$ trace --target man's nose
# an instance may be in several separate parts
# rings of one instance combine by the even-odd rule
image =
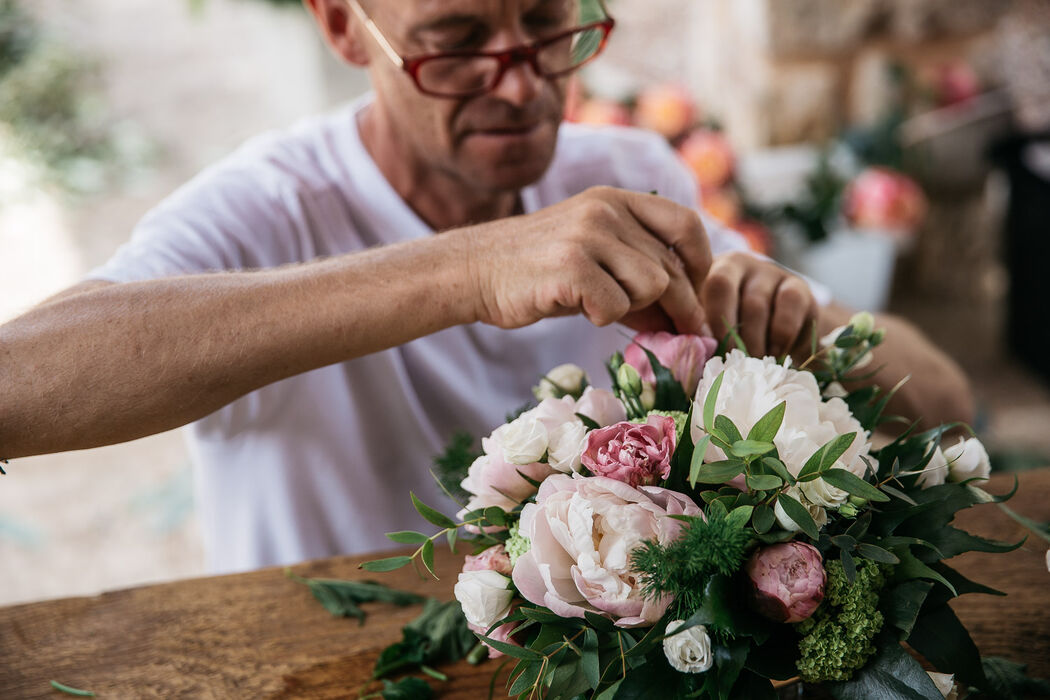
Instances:
[[[531,61],[526,58],[521,57],[506,67],[498,83],[493,89],[493,94],[503,100],[515,106],[523,106],[535,99],[542,89],[544,78],[538,74]]]

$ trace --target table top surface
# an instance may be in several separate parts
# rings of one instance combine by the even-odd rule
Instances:
[[[350,697],[380,687],[368,679],[380,650],[400,639],[400,628],[419,613],[420,606],[399,607],[368,603],[366,623],[331,616],[302,584],[289,579],[279,567],[241,574],[201,578],[104,593],[98,596],[62,599],[0,608],[0,696],[7,698],[60,698],[49,680],[96,692],[99,697],[128,698],[327,698]],[[950,561],[965,576],[1007,592],[1007,598],[967,594],[952,604],[983,653],[1027,663],[1031,676],[1050,677],[1050,573],[1046,570],[1046,542],[1034,537],[1018,550],[1002,555],[971,553]],[[448,600],[462,560],[448,553],[438,557],[436,569],[441,581],[422,580],[408,568],[386,574],[371,574],[358,569],[359,563],[374,557],[335,557],[295,566],[292,570],[300,576],[348,579],[377,579],[390,586]],[[492,673],[499,663],[487,662],[474,667],[464,663],[441,668],[451,679],[437,685],[439,698],[461,699],[487,697]],[[1018,474],[1021,487],[1009,506],[1038,522],[1050,521],[1050,467]],[[981,505],[960,513],[955,523],[975,534],[1015,542],[1026,532],[993,505]],[[987,489],[997,494],[1011,488],[1013,475],[996,475]]]

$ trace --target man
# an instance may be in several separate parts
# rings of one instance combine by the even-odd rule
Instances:
[[[843,321],[843,311],[817,305],[805,281],[742,251],[731,232],[706,230],[695,212],[695,188],[665,143],[642,132],[559,127],[566,80],[575,68],[598,53],[612,22],[580,18],[575,0],[406,0],[397,3],[307,0],[331,46],[345,61],[369,69],[375,94],[350,108],[254,141],[177,192],[142,221],[130,243],[84,281],[0,329],[0,456],[12,457],[120,442],[193,422],[189,432],[210,569],[228,571],[339,553],[374,550],[388,544],[382,533],[414,526],[408,488],[435,503],[441,498],[426,472],[429,461],[455,429],[484,434],[526,396],[531,382],[558,363],[577,362],[599,378],[601,359],[627,342],[616,321],[632,328],[722,333],[735,324],[753,354],[784,354],[807,339],[812,318],[824,329]],[[966,418],[968,393],[956,367],[912,330],[895,323],[884,356],[922,373],[919,390],[901,395],[905,409],[936,422],[948,415]]]

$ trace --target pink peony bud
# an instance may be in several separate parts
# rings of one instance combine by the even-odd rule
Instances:
[[[492,570],[507,576],[511,576],[512,570],[510,558],[502,544],[488,548],[476,555],[466,555],[462,571],[471,571]]]
[[[755,609],[762,615],[777,622],[795,623],[810,617],[824,598],[826,573],[822,565],[822,557],[816,548],[806,543],[791,541],[761,548],[754,553],[745,567],[753,585],[752,595]]]
[[[637,334],[624,351],[624,361],[636,369],[643,380],[651,384],[655,383],[655,376],[643,347],[655,355],[659,363],[668,368],[672,374],[682,385],[686,395],[691,396],[695,392],[705,366],[717,347],[717,342],[712,338],[684,334],[676,335],[662,331],[657,333],[647,332]]]
[[[670,472],[670,458],[674,451],[676,438],[676,428],[674,419],[666,416],[651,415],[646,424],[623,422],[588,433],[587,447],[580,460],[594,475],[608,477],[635,487],[655,484],[659,479],[667,478]]]

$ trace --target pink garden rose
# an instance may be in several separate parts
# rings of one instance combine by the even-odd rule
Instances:
[[[600,612],[611,618],[620,627],[651,625],[660,619],[670,601],[669,597],[654,602],[644,598],[638,580],[630,565],[630,553],[647,539],[667,545],[678,537],[683,523],[666,515],[703,515],[695,503],[683,494],[652,486],[635,488],[616,480],[603,477],[573,477],[557,474],[542,482],[536,502],[526,505],[521,514],[520,533],[531,540],[531,549],[518,559],[513,571],[513,582],[523,597],[533,603],[545,606],[560,616],[582,618],[585,611]]]
[[[643,348],[647,349],[654,354],[660,364],[669,369],[674,377],[681,383],[687,395],[692,395],[695,391],[703,372],[704,366],[713,355],[717,347],[717,341],[711,338],[685,334],[677,335],[661,331],[656,333],[646,332],[637,334],[624,351],[624,361],[636,369],[643,380],[651,384],[655,383],[655,375]]]
[[[925,216],[927,205],[925,196],[917,183],[904,174],[883,167],[871,167],[861,172],[848,186],[845,195],[844,213],[851,223],[860,228],[880,229],[901,236],[911,235],[917,229]]]
[[[674,419],[666,416],[651,415],[646,424],[623,422],[593,431],[588,434],[586,448],[581,457],[582,462],[594,475],[612,478],[634,487],[653,484],[660,479],[666,479],[670,472],[670,460],[675,448],[676,428]]]
[[[794,541],[762,547],[754,553],[746,565],[746,571],[753,584],[753,598],[757,611],[766,617],[777,622],[796,623],[808,618],[814,613],[824,597],[826,576],[819,551],[810,544]]]
[[[466,555],[462,571],[469,571],[492,570],[507,576],[511,576],[512,568],[510,558],[504,546],[500,544],[486,549],[477,555]]]

